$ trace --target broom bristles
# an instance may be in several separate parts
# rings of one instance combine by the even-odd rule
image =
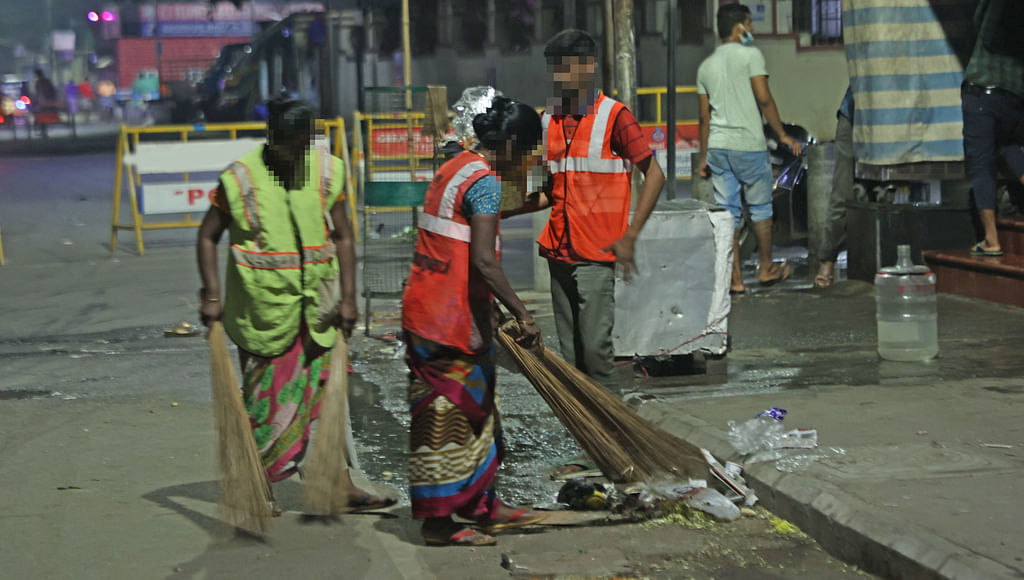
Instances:
[[[343,477],[348,468],[346,421],[348,414],[348,345],[343,333],[339,331],[337,341],[331,354],[329,375],[321,397],[321,409],[303,484],[305,505],[313,511],[326,515],[337,515],[345,511],[350,490],[348,477]]]
[[[213,403],[218,441],[218,457],[221,493],[218,504],[223,518],[231,525],[252,532],[262,533],[267,530],[270,518],[270,489],[243,401],[240,387],[228,349],[226,335],[221,322],[213,322],[210,327],[209,338]]]
[[[537,356],[517,344],[511,332],[519,332],[514,322],[499,329],[498,338],[503,347],[510,353],[524,374],[549,405],[562,424],[568,429],[606,477],[616,483],[647,481],[659,476],[684,477],[706,475],[706,465],[698,448],[673,436],[645,420],[616,396],[550,351],[544,348]]]

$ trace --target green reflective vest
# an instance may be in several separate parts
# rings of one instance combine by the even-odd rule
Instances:
[[[315,342],[329,349],[335,341],[337,329],[331,324],[331,316],[340,297],[339,272],[335,248],[329,237],[329,210],[341,195],[345,167],[340,160],[312,148],[306,158],[306,182],[301,189],[286,191],[263,162],[262,146],[232,164],[220,177],[231,216],[229,231],[231,247],[227,266],[224,323],[226,333],[243,349],[259,356],[272,357],[280,355],[292,345],[304,320]]]

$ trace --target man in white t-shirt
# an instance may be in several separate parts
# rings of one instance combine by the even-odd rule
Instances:
[[[758,276],[760,285],[772,285],[789,277],[791,271],[787,263],[776,264],[772,259],[772,175],[770,158],[762,126],[762,114],[781,141],[799,155],[801,151],[801,144],[784,132],[775,103],[768,86],[764,57],[758,49],[753,47],[753,29],[749,8],[741,4],[731,4],[722,7],[717,16],[717,29],[723,44],[700,65],[697,77],[700,113],[700,162],[697,174],[712,179],[716,203],[732,213],[738,236],[742,209],[741,188],[745,196],[759,247],[760,271]],[[730,292],[734,294],[745,292],[739,261],[737,236],[734,241],[733,271]]]

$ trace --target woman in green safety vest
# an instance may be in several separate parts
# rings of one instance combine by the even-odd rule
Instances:
[[[355,295],[355,258],[353,234],[343,194],[344,166],[340,159],[311,147],[315,118],[312,106],[297,99],[276,99],[268,103],[267,143],[236,161],[221,174],[218,190],[198,232],[197,254],[202,281],[200,314],[204,324],[221,319],[229,337],[238,345],[243,378],[243,396],[268,479],[277,483],[297,472],[310,438],[311,422],[318,417],[322,387],[327,378],[330,353],[339,329],[349,336],[358,317]],[[350,484],[349,507],[356,512],[393,505],[394,500],[373,495]],[[229,232],[230,246],[223,296],[218,269],[217,245],[225,230]],[[356,455],[349,436],[349,456],[353,462]]]

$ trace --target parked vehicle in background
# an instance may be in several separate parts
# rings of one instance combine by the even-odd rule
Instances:
[[[222,113],[218,107],[226,82],[227,77],[236,73],[236,68],[246,56],[252,53],[253,49],[250,43],[227,44],[222,48],[215,63],[207,70],[195,87],[196,93],[197,108],[206,120],[213,122],[220,120]]]
[[[26,119],[31,109],[31,100],[28,82],[15,74],[5,74],[0,79],[0,125],[10,126],[16,123],[27,123],[18,119]]]

